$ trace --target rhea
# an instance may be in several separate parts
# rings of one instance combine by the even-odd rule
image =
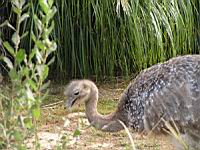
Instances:
[[[98,88],[91,80],[75,80],[69,83],[65,90],[64,94],[67,96],[66,107],[71,107],[75,104],[83,102],[85,103],[86,111],[86,115],[91,125],[103,131],[112,132],[123,130],[122,122],[128,127],[130,127],[139,132],[143,131],[147,132],[151,131],[160,133],[167,130],[166,123],[167,122],[173,126],[176,125],[181,133],[188,136],[192,141],[196,141],[195,143],[199,144],[200,134],[200,55],[186,55],[173,58],[163,63],[157,64],[143,71],[134,79],[130,83],[121,96],[118,106],[114,112],[106,116],[99,114],[97,110],[98,94]]]

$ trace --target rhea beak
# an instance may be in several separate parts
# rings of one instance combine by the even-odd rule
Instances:
[[[65,104],[65,108],[68,109],[70,109],[74,104],[76,100],[76,98],[73,98],[71,97],[67,99]]]

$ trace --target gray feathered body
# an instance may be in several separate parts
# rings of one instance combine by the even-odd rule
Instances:
[[[86,80],[75,80],[68,84],[64,94],[67,96],[66,107],[71,107],[76,103],[85,102],[86,111],[86,115],[91,125],[103,131],[112,132],[116,132],[125,129],[119,121],[123,122],[126,126],[131,127],[137,131],[141,132],[144,131],[151,131],[161,133],[163,129],[167,129],[165,125],[166,122],[170,123],[172,127],[177,126],[182,136],[189,146],[189,149],[200,149],[200,55],[187,55],[185,56],[177,57],[161,64],[157,64],[145,70],[138,75],[129,85],[122,95],[118,107],[115,112],[105,116],[98,113],[97,109],[98,93],[98,89],[92,81]]]
[[[155,131],[158,131],[164,127],[164,123],[162,119],[166,121],[170,122],[174,121],[179,128],[180,132],[184,133],[187,132],[191,132],[195,136],[200,130],[200,55],[186,55],[188,56],[177,57],[170,60],[164,63],[155,65],[150,68],[145,70],[141,73],[130,83],[128,87],[123,94],[120,102],[118,108],[119,110],[123,110],[125,118],[120,119],[122,120],[130,127],[132,127],[138,131],[142,131],[144,130],[148,131],[156,126]]]

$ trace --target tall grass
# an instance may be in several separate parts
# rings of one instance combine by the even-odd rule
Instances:
[[[150,0],[144,1],[134,0],[124,1],[126,0],[121,0],[121,5],[119,5],[120,1],[114,0],[105,1],[95,0],[73,0],[63,1],[59,0],[55,2],[59,10],[56,20],[57,25],[53,36],[57,41],[59,46],[57,56],[57,61],[53,68],[59,74],[69,77],[86,77],[95,75],[96,78],[102,77],[119,76],[127,76],[132,74],[161,61],[161,62],[178,55],[192,53],[199,53],[200,49],[200,4],[199,0],[185,0],[181,1],[175,0],[170,1]],[[116,12],[117,4],[119,6]]]
[[[134,73],[135,73],[158,62],[161,62],[178,55],[195,53],[199,53],[200,49],[200,0],[161,0],[148,0],[144,1],[136,0],[111,0],[107,1],[99,0],[69,0],[65,1],[61,0],[57,0],[56,4],[59,10],[55,18],[56,22],[55,29],[51,36],[58,44],[58,50],[56,53],[56,62],[51,68],[51,74],[66,79],[66,78],[85,77],[94,77],[97,79],[106,77],[121,76],[127,77]],[[33,13],[37,13],[37,1],[32,0],[35,9]],[[26,25],[32,31],[31,19]],[[24,42],[25,46],[29,42]]]

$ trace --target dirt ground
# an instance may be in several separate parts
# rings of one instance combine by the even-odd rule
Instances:
[[[44,102],[42,106],[42,113],[41,120],[39,121],[37,138],[40,144],[41,150],[132,150],[133,147],[126,131],[122,131],[115,133],[108,133],[97,130],[95,128],[91,127],[85,115],[84,110],[84,103],[79,107],[75,107],[71,110],[65,110],[63,106],[63,101],[65,98],[63,92],[65,87],[60,85],[53,83],[50,88],[50,94]],[[118,101],[121,94],[128,84],[128,82],[120,81],[119,82],[109,83],[98,83],[97,85],[99,89],[99,94],[98,111],[102,114],[108,114],[113,111],[117,106]],[[133,140],[134,147],[138,150],[172,150],[174,149],[170,142],[171,138],[172,137],[160,135],[151,135],[147,137],[140,135],[129,129]],[[25,143],[30,150],[35,149],[33,146],[35,141],[35,137],[26,140]]]
[[[57,86],[59,85],[51,87],[52,93],[47,99],[49,104],[45,104],[42,108],[42,117],[38,134],[38,136],[41,148],[45,150],[54,150],[52,149],[61,150],[61,149],[74,150],[129,150],[133,149],[129,138],[126,131],[122,131],[115,133],[107,133],[97,130],[90,126],[85,115],[84,110],[84,105],[80,107],[76,107],[70,111],[63,108],[63,104],[62,100],[65,98],[63,94],[64,86]],[[126,86],[127,86],[127,82],[122,82],[115,84],[98,84],[100,96],[98,107],[98,111],[103,114],[109,113],[113,111],[117,105],[118,99]],[[169,141],[171,140],[168,136],[158,135],[151,135],[147,137],[142,136],[133,132],[130,128],[131,135],[135,146],[137,150],[173,150],[173,148]],[[33,139],[27,140],[27,144],[31,149],[33,148],[31,143],[35,140]],[[56,88],[58,92],[54,92]]]

